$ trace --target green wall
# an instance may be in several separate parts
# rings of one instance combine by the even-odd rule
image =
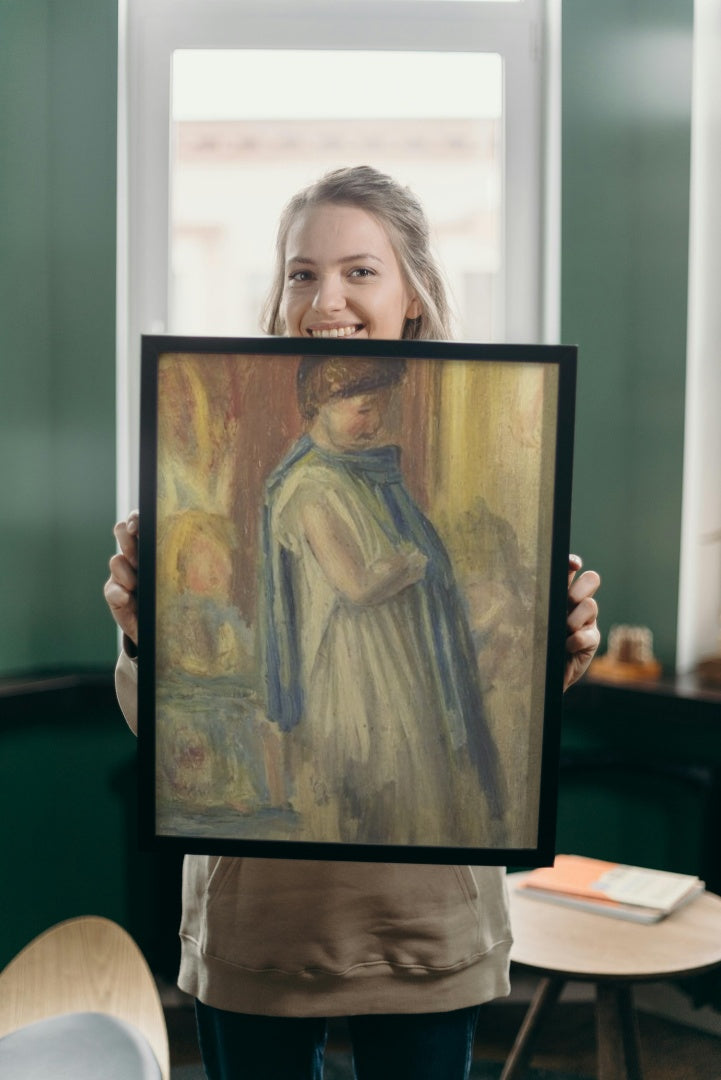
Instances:
[[[563,5],[562,340],[580,345],[572,544],[602,576],[601,625],[604,632],[614,623],[645,624],[654,631],[657,657],[672,668],[675,653],[682,474],[688,236],[692,18],[693,0],[569,0]]]
[[[116,637],[102,598],[102,585],[113,544],[115,449],[115,221],[117,0],[0,0],[0,361],[2,372],[0,400],[0,563],[1,567],[0,675],[61,666],[80,668],[112,663]]]
[[[36,934],[63,918],[88,913],[102,914],[126,925],[147,948],[153,941],[146,928],[154,891],[154,860],[139,855],[131,822],[135,804],[135,742],[119,716],[110,676],[117,638],[102,596],[115,512],[115,210],[117,34],[117,0],[0,0],[0,567],[0,676],[64,669],[101,669],[100,683],[54,692],[37,684],[25,694],[0,685],[0,795],[6,885],[0,903],[0,967]]]

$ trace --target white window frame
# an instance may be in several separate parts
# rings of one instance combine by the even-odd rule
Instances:
[[[141,333],[164,333],[167,326],[169,261],[170,97],[172,54],[177,49],[335,49],[498,52],[504,59],[505,174],[504,225],[505,341],[557,341],[559,318],[560,243],[560,72],[560,0],[471,0],[301,0],[119,0],[117,351],[117,504],[121,517],[138,502],[139,356]]]
[[[721,398],[721,367],[718,354],[721,321],[718,293],[721,282],[721,256],[718,243],[721,215],[718,199],[718,185],[721,180],[721,149],[718,138],[720,114],[718,87],[718,72],[721,59],[721,0],[696,0],[694,7],[688,314],[686,375],[683,492],[678,611],[676,668],[679,675],[689,674],[701,660],[719,656],[721,645],[721,490],[718,465],[721,460],[721,432],[718,415]]]

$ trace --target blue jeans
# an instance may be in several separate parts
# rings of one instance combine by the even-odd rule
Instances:
[[[294,1018],[259,1016],[222,1011],[196,1001],[196,1013],[201,1053],[208,1080],[321,1080],[327,1032],[326,1018]],[[348,1018],[352,1047],[356,1080],[467,1080],[471,1065],[474,1034],[479,1010],[478,1006],[444,1013],[352,1016]]]

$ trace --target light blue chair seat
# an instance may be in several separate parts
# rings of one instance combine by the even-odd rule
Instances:
[[[97,1013],[85,1012],[68,1014],[34,1022],[0,1039],[0,1076],[12,1080],[161,1080],[160,1067],[145,1037],[131,1025],[115,1017]]]

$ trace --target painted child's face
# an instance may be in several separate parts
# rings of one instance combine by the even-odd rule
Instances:
[[[337,398],[321,406],[313,426],[314,437],[319,443],[340,452],[357,451],[378,445],[383,442],[385,437],[384,422],[392,392],[389,387],[345,398]]]
[[[281,308],[288,335],[318,338],[368,338],[397,339],[401,337],[406,318],[416,318],[421,312],[420,304],[406,284],[393,247],[385,229],[375,217],[359,207],[333,204],[322,204],[304,211],[289,230],[286,248],[285,284]]]
[[[189,541],[184,559],[185,585],[190,591],[199,595],[217,597],[228,597],[232,579],[232,559],[229,551],[216,540],[206,536],[200,535]]]

